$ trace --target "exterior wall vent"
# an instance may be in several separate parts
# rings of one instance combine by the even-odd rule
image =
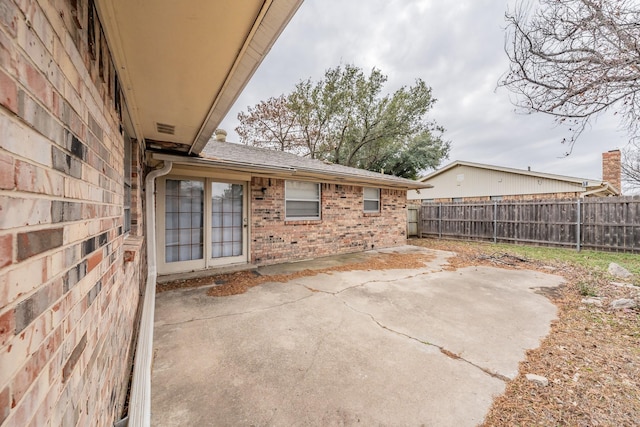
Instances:
[[[156,123],[157,132],[160,133],[172,135],[176,134],[175,133],[175,126],[173,125],[160,123]]]
[[[586,187],[585,188],[589,186],[589,182],[587,181],[583,181],[582,183],[582,187]]]

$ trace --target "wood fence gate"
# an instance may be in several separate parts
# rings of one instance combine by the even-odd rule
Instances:
[[[419,236],[419,213],[420,205],[409,205],[407,209],[407,236],[410,237]]]

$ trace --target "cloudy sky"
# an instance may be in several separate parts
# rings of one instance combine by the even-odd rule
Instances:
[[[550,117],[542,114],[528,115],[516,113],[505,88],[496,89],[497,82],[508,67],[504,46],[505,9],[514,1],[484,0],[458,0],[454,2],[434,0],[305,0],[221,125],[229,133],[228,140],[235,143],[239,139],[233,129],[238,125],[237,114],[267,98],[290,92],[298,81],[309,78],[316,81],[322,78],[326,69],[349,62],[366,70],[377,67],[389,77],[386,88],[391,92],[404,85],[412,85],[418,77],[431,86],[438,101],[429,116],[447,129],[444,137],[452,142],[451,156],[442,165],[461,160],[525,169],[530,166],[531,170],[594,179],[601,179],[601,152],[626,146],[626,134],[618,129],[618,123],[611,117],[602,117],[583,133],[570,156],[563,156],[569,148],[560,142],[570,135],[566,127],[556,125]]]

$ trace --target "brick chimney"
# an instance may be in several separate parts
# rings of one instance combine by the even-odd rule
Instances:
[[[607,182],[616,188],[616,189],[621,190],[621,151],[616,149],[606,152],[602,154],[602,180]]]

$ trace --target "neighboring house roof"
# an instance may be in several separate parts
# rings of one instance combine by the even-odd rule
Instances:
[[[153,158],[160,160],[169,160],[179,163],[196,165],[209,166],[241,172],[250,172],[254,174],[292,179],[310,180],[340,183],[348,185],[374,186],[403,189],[417,189],[430,188],[430,184],[361,169],[354,168],[299,156],[290,153],[260,148],[234,143],[215,141],[211,141],[204,149],[199,158],[174,156],[156,153]]]
[[[204,147],[288,22],[301,4],[303,0],[270,0],[216,1],[206,0],[169,1],[94,0],[116,66],[128,109],[124,113],[125,126],[137,139],[146,141],[148,147],[198,154]]]
[[[434,185],[434,189],[417,194],[412,192],[408,195],[410,199],[492,196],[522,194],[578,192],[584,196],[596,194],[603,195],[619,195],[621,191],[605,181],[560,175],[464,161],[456,161],[439,169],[420,179],[420,181]],[[455,180],[447,178],[455,174]],[[465,181],[464,173],[470,174]],[[510,182],[503,182],[504,177]],[[535,186],[530,185],[535,182]]]

